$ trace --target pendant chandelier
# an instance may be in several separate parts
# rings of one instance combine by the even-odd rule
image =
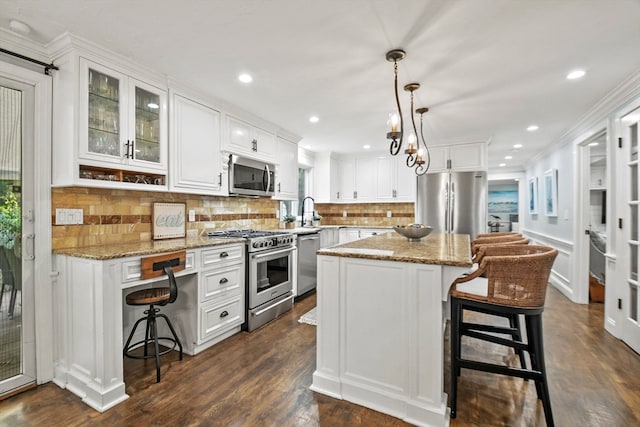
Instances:
[[[423,115],[429,110],[425,106],[415,110],[415,113],[420,114],[420,131],[419,138],[415,121],[414,106],[414,91],[420,88],[420,83],[409,83],[404,86],[404,90],[410,92],[410,114],[413,131],[407,138],[407,142],[408,148],[403,151],[407,156],[406,163],[407,167],[414,168],[415,173],[420,176],[425,174],[428,170],[430,165],[430,154],[425,141],[423,133]],[[394,63],[394,90],[397,112],[390,115],[389,122],[391,128],[387,135],[387,139],[391,139],[390,146],[390,154],[394,156],[400,152],[404,136],[404,121],[398,93],[398,61],[404,59],[406,55],[405,51],[401,49],[394,49],[386,53],[386,60]]]

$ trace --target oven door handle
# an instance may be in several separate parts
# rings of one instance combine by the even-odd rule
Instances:
[[[282,250],[275,251],[271,251],[266,253],[253,254],[251,259],[257,260],[265,258],[272,258],[272,257],[284,254],[293,252],[294,248],[292,246],[291,248],[287,248]]]
[[[258,316],[271,309],[287,301],[290,297],[290,296],[282,300],[278,301],[259,311],[254,313],[250,313],[254,316]]]

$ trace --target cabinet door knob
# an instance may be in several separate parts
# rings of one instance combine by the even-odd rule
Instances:
[[[228,311],[224,310],[226,311],[221,312],[219,317],[222,318],[227,317],[229,315]]]
[[[222,284],[226,284],[228,281],[229,280],[225,277],[221,278],[223,279],[220,279],[219,283]]]
[[[225,258],[229,256],[229,254],[225,251],[223,252],[221,252],[219,256],[221,257],[219,258]]]

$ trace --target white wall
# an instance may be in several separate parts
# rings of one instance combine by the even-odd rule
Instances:
[[[526,183],[533,177],[538,177],[538,205],[537,214],[530,214],[527,209],[521,222],[527,230],[546,236],[571,242],[573,238],[573,231],[574,209],[573,203],[574,179],[574,149],[572,144],[565,144],[526,169]],[[550,217],[545,215],[543,206],[544,194],[544,187],[543,183],[545,172],[550,169],[557,169],[558,202],[557,217]]]

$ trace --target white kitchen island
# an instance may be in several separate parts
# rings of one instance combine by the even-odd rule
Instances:
[[[431,235],[418,242],[411,242],[394,232],[380,235],[320,250],[318,256],[317,315],[317,368],[313,375],[312,390],[333,397],[346,400],[402,419],[412,424],[428,426],[445,426],[449,424],[447,397],[443,389],[445,305],[451,282],[471,266],[468,235]]]

